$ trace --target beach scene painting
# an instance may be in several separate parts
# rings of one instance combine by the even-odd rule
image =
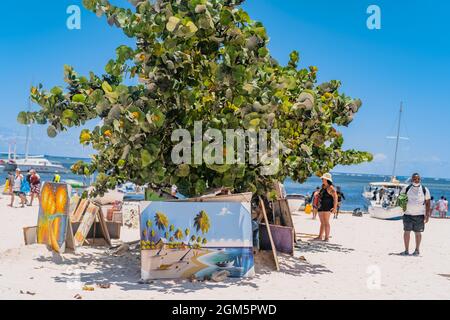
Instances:
[[[53,251],[58,252],[64,251],[67,229],[69,216],[70,198],[69,200],[68,186],[65,184],[60,184],[47,182],[44,185],[41,192],[40,203],[38,217],[37,242],[41,244],[47,244]]]
[[[142,212],[140,219],[141,247],[141,275],[143,280],[158,279],[173,279],[206,278],[219,271],[228,271],[230,277],[254,277],[254,264],[252,240],[251,214],[242,203],[220,202],[211,203],[203,202],[152,202]]]

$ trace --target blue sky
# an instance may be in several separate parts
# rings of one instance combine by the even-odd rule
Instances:
[[[450,82],[450,31],[447,23],[450,12],[450,1],[417,1],[347,0],[343,1],[269,0],[248,0],[244,6],[252,18],[263,22],[271,39],[270,47],[272,55],[282,63],[286,63],[289,52],[295,49],[300,52],[302,66],[316,65],[319,69],[319,81],[342,80],[342,91],[348,95],[362,99],[363,106],[350,127],[342,129],[346,147],[370,151],[376,156],[373,163],[335,169],[339,171],[391,174],[395,142],[385,137],[395,135],[400,100],[405,104],[402,135],[410,139],[400,143],[398,174],[408,175],[413,171],[419,171],[425,176],[450,178],[450,131],[448,127],[450,112],[448,95]],[[114,54],[114,49],[121,44],[133,44],[118,29],[109,27],[106,22],[83,9],[81,30],[68,30],[66,26],[66,8],[72,4],[81,4],[80,0],[5,2],[1,4],[3,15],[0,24],[1,49],[0,54],[0,106],[2,113],[0,120],[0,151],[7,151],[7,141],[16,136],[19,151],[23,150],[25,130],[16,124],[16,114],[26,106],[30,83],[42,82],[46,88],[63,84],[63,64],[71,64],[81,73],[92,71],[100,73],[106,63]],[[81,148],[77,143],[79,129],[50,140],[46,137],[45,128],[33,127],[32,153],[77,156],[90,154],[90,150]],[[371,3],[381,7],[382,30],[369,30],[366,26],[366,9]],[[128,3],[117,0],[113,3]]]

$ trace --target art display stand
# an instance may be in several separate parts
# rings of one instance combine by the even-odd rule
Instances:
[[[69,222],[67,226],[66,236],[65,241],[62,247],[61,246],[60,252],[66,253],[70,252],[72,253],[76,253],[76,250],[74,238],[72,226]],[[24,241],[25,245],[28,245],[37,244],[37,231],[38,227],[37,226],[33,226],[31,227],[24,227],[23,229],[24,237]]]
[[[46,182],[43,186],[39,200],[39,211],[37,225],[36,227],[27,227],[23,229],[24,235],[24,241],[26,245],[37,243],[44,244],[53,251],[58,253],[62,253],[70,251],[75,251],[75,242],[69,213],[70,209],[69,189],[67,184],[55,183]]]
[[[268,235],[271,248],[277,272],[281,270],[280,269],[278,259],[277,250],[273,240],[272,233],[267,215],[266,209],[263,201],[261,197],[259,197],[261,210],[262,210],[264,221],[267,231],[267,235]]]
[[[76,230],[74,238],[75,247],[79,247],[85,244],[91,245],[95,245],[95,240],[100,237],[105,241],[106,245],[111,246],[111,241],[108,229],[101,208],[93,203],[87,200],[84,202],[81,200],[71,219],[71,225],[73,225]],[[101,233],[102,234],[98,235],[97,224],[99,224]],[[88,239],[88,234],[92,234],[92,238]]]

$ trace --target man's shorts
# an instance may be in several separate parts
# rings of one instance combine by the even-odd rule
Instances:
[[[416,216],[408,215],[404,215],[403,218],[404,231],[406,231],[423,232],[425,228],[425,217],[424,215]]]

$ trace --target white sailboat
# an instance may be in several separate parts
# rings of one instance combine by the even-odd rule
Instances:
[[[368,213],[374,218],[386,220],[397,220],[401,219],[404,213],[402,208],[396,205],[398,196],[403,188],[407,187],[407,184],[401,183],[396,177],[397,156],[400,137],[401,118],[403,110],[403,106],[402,102],[400,106],[399,119],[396,140],[396,144],[394,162],[393,171],[391,181],[387,182],[376,182],[370,183],[368,188],[365,189],[363,196],[368,203]]]
[[[31,132],[31,125],[27,125],[27,129],[25,151],[25,157],[21,159],[17,159],[16,146],[12,155],[11,153],[11,146],[9,147],[8,156],[8,160],[2,164],[4,166],[3,170],[9,172],[14,171],[18,168],[23,172],[27,172],[32,169],[39,173],[67,173],[68,171],[64,166],[58,163],[52,162],[41,155],[37,156],[30,156],[29,153],[30,138]],[[31,105],[29,99],[29,110],[31,110]]]

